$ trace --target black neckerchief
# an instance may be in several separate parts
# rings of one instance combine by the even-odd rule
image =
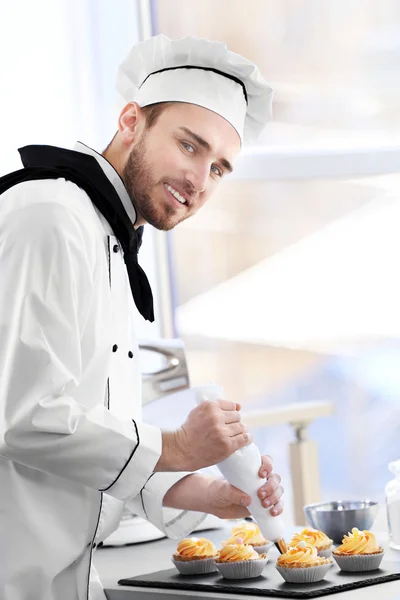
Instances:
[[[134,302],[139,311],[146,320],[154,322],[153,298],[149,282],[143,270],[138,263],[138,252],[141,242],[143,231],[143,226],[136,230],[128,216],[117,192],[94,157],[80,152],[49,146],[27,146],[18,150],[25,168],[0,178],[0,194],[19,182],[40,179],[54,179],[62,177],[75,183],[86,192],[95,206],[109,223],[122,247],[125,262],[127,269]]]

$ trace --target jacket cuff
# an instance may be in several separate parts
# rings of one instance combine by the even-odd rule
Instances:
[[[136,441],[126,462],[115,479],[106,489],[99,490],[119,499],[125,501],[137,495],[141,490],[152,474],[162,452],[162,436],[159,428],[142,423],[133,421],[133,426],[136,433]]]
[[[163,506],[163,499],[168,490],[177,482],[192,473],[159,472],[153,474],[145,484],[137,497],[127,502],[127,508],[136,514],[148,520],[167,536],[172,539],[180,539],[185,537],[191,533],[195,528],[203,522],[208,514],[198,512],[176,509]]]

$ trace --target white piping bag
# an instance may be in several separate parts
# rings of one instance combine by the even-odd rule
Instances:
[[[229,483],[249,495],[251,499],[251,505],[247,508],[256,521],[259,527],[261,532],[266,539],[274,542],[280,553],[286,552],[286,545],[284,541],[284,525],[280,516],[276,517],[271,516],[270,510],[263,507],[257,493],[259,489],[266,481],[259,477],[258,472],[261,465],[261,456],[256,444],[252,443],[236,451],[229,457],[217,465],[218,469]],[[194,394],[197,405],[205,401],[214,401],[224,398],[223,388],[215,384],[208,384],[210,385],[199,386],[191,388]]]

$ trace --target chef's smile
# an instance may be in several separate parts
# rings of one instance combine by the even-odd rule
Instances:
[[[164,183],[164,187],[166,191],[168,198],[176,205],[180,207],[184,205],[188,207],[188,204],[187,199],[183,196],[173,187],[169,184],[168,183]]]

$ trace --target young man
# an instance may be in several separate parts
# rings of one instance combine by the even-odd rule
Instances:
[[[0,564],[0,587],[2,600],[76,600],[105,598],[91,563],[93,549],[118,526],[124,503],[175,539],[189,534],[208,512],[229,519],[247,515],[248,497],[225,481],[205,477],[192,471],[218,463],[251,440],[240,420],[240,406],[228,400],[204,404],[192,410],[184,424],[175,432],[165,432],[141,422],[141,396],[137,346],[133,324],[136,309],[147,319],[153,320],[152,294],[145,275],[136,261],[144,223],[167,231],[199,210],[230,170],[245,138],[258,132],[269,118],[271,91],[255,66],[218,43],[191,38],[175,41],[159,35],[136,46],[120,68],[118,88],[127,103],[119,117],[118,132],[102,156],[80,143],[72,151],[36,145],[20,149],[24,169],[0,179],[0,315],[1,337],[0,370],[0,539],[4,550]],[[259,489],[260,502],[266,507],[273,505],[275,514],[282,513],[280,477],[273,473],[270,457],[263,457],[259,476],[269,475],[268,483]]]

